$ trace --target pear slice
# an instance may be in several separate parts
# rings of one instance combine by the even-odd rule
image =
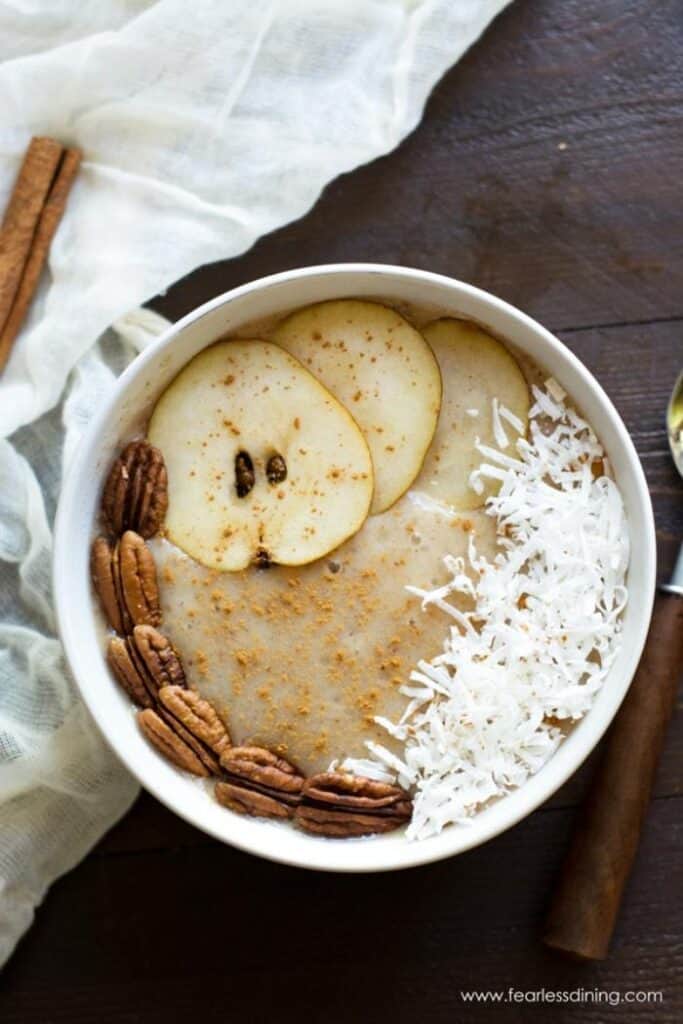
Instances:
[[[530,403],[529,388],[520,366],[504,345],[473,323],[445,317],[432,322],[422,329],[439,362],[444,383],[441,411],[436,433],[414,488],[459,510],[473,509],[483,505],[488,495],[495,492],[499,486],[495,481],[487,482],[483,494],[477,495],[469,484],[470,473],[484,460],[474,445],[478,437],[483,444],[498,447],[493,422],[493,398],[518,418],[526,433]],[[504,430],[509,440],[508,455],[516,455],[515,442],[520,434],[503,420]]]
[[[436,428],[441,399],[441,377],[434,355],[420,333],[397,312],[378,303],[354,300],[333,300],[306,307],[290,315],[274,330],[274,340],[302,362],[349,410],[365,435],[373,459],[375,488],[371,512],[375,514],[389,509],[409,487],[418,474]]]
[[[351,415],[301,363],[278,346],[265,341],[241,339],[216,343],[199,354],[180,372],[158,401],[149,423],[148,440],[162,451],[168,471],[169,501],[165,525],[167,537],[206,567],[233,572],[255,564],[302,565],[324,556],[357,531],[368,515],[373,493],[372,461],[366,442]]]

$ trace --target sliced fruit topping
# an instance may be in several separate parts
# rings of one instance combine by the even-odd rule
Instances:
[[[495,447],[507,435],[510,455],[515,455],[514,441],[520,436],[517,429],[500,417],[499,409],[509,412],[525,434],[527,428],[530,403],[528,386],[519,364],[502,344],[473,323],[444,317],[429,324],[422,330],[439,362],[444,382],[442,405],[437,431],[414,488],[461,510],[471,509],[482,505],[489,494],[495,491],[497,484],[492,480],[482,494],[475,493],[469,485],[470,474],[484,460],[476,447],[477,437],[484,444]]]
[[[254,563],[263,568],[272,563],[298,566],[326,555],[359,529],[368,515],[373,491],[373,470],[369,449],[353,417],[303,365],[277,345],[259,340],[236,340],[217,343],[196,356],[179,374],[158,401],[149,423],[149,440],[163,452],[168,471],[169,502],[165,526],[168,537],[185,552],[210,568],[235,571]]]
[[[354,300],[327,301],[304,308],[287,317],[275,330],[274,340],[297,358],[346,406],[363,431],[372,455],[375,479],[375,489],[371,513],[382,512],[395,503],[417,476],[435,431],[441,400],[441,379],[438,365],[430,348],[420,333],[395,311],[378,303]]]

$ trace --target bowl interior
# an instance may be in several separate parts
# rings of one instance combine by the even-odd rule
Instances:
[[[655,568],[654,525],[647,487],[635,450],[622,422],[606,395],[584,366],[555,337],[519,311],[484,292],[448,278],[404,268],[353,264],[313,268],[280,274],[244,286],[214,300],[180,321],[126,370],[87,433],[77,453],[62,492],[55,531],[54,587],[58,619],[66,654],[85,702],[112,748],[147,789],[184,818],[219,839],[277,861],[328,870],[381,870],[419,864],[461,852],[482,842],[515,823],[552,794],[590,753],[616,712],[635,671],[646,636],[654,592]],[[121,443],[143,423],[157,397],[190,357],[220,337],[258,319],[316,301],[349,296],[386,299],[433,308],[441,313],[474,319],[527,354],[555,377],[576,401],[605,446],[625,502],[633,545],[629,575],[630,600],[625,613],[622,649],[590,713],[575,728],[546,766],[523,786],[480,812],[469,827],[452,827],[432,839],[410,843],[399,833],[366,840],[344,841],[314,838],[282,825],[243,818],[220,807],[206,788],[175,770],[155,753],[138,731],[130,703],[111,678],[103,657],[102,629],[92,599],[88,572],[89,546],[104,476]]]

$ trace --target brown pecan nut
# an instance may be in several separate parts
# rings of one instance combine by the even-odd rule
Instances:
[[[169,640],[151,626],[137,626],[132,634],[124,638],[112,637],[108,646],[107,656],[110,667],[119,682],[133,700],[141,707],[152,706],[157,700],[159,689],[170,684],[181,687],[186,685],[182,664]]]
[[[129,443],[114,463],[106,480],[102,497],[102,512],[106,525],[116,538],[129,529],[134,530],[144,538],[148,538],[157,532],[165,516],[168,502],[168,488],[166,467],[161,452],[144,440],[138,440]]]
[[[121,577],[120,548],[120,543],[116,542],[112,549],[111,563],[111,567],[113,582],[120,613],[123,633],[127,634],[131,632],[134,626],[126,605],[123,592]]]
[[[218,758],[191,733],[185,728],[183,724],[170,713],[162,705],[157,705],[155,709],[159,716],[179,737],[194,753],[203,765],[208,775],[220,775],[220,767]]]
[[[158,626],[161,621],[161,613],[155,563],[152,555],[143,538],[132,530],[128,530],[123,534],[118,545],[118,560],[120,580],[120,587],[123,603],[133,625],[143,625]]]
[[[370,812],[366,814],[347,810],[336,810],[329,806],[321,807],[302,803],[296,810],[294,816],[295,824],[307,832],[330,838],[356,838],[392,831],[407,823],[410,818],[410,812],[400,816],[381,815]]]
[[[328,803],[340,808],[345,807],[362,810],[368,809],[377,810],[395,805],[409,799],[404,789],[394,785],[344,772],[324,772],[310,777],[305,784],[303,794],[306,799],[318,803]]]
[[[91,550],[91,575],[93,586],[98,597],[107,622],[117,633],[122,634],[126,632],[117,584],[113,569],[114,551],[106,538],[98,537],[94,540]]]
[[[142,537],[132,531],[127,531],[116,545],[112,546],[104,537],[98,537],[93,543],[91,554],[91,572],[93,584],[108,622],[115,631],[123,635],[131,631],[137,624],[160,625],[161,614],[155,564],[151,553]]]
[[[161,687],[171,686],[187,687],[186,678],[181,661],[173,646],[166,636],[150,625],[139,625],[134,628],[132,636],[133,657],[151,679],[155,695]]]
[[[107,659],[115,677],[134,703],[143,708],[151,707],[153,703],[153,695],[144,675],[140,670],[131,653],[131,643],[130,638],[122,638],[117,636],[110,639],[107,651]]]
[[[148,708],[138,713],[138,723],[144,735],[160,753],[178,767],[193,774],[204,777],[209,776],[209,771],[192,749],[153,709]]]
[[[261,792],[225,782],[217,782],[214,791],[217,801],[222,805],[238,813],[258,817],[282,819],[291,818],[292,808],[288,805]]]
[[[264,748],[249,746],[227,748],[222,754],[220,761],[230,785],[242,791],[260,794],[277,803],[282,811],[276,816],[291,817],[300,799],[304,779],[293,765]],[[264,802],[250,797],[243,797],[242,813],[259,814],[257,806],[264,806]]]
[[[297,809],[295,817],[296,823],[306,830],[315,834],[338,837],[362,836],[396,829],[409,821],[412,813],[412,803],[405,791],[399,787],[369,779],[344,773],[327,772],[316,775],[307,780],[303,789],[301,805]]]
[[[158,699],[170,714],[204,745],[220,756],[232,744],[226,727],[211,704],[193,691],[177,686],[165,686],[158,691]]]

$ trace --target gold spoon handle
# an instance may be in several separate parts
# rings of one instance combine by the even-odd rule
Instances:
[[[679,678],[683,667],[683,593],[672,592],[658,594],[646,647],[634,680],[608,734],[607,745],[576,828],[547,919],[544,943],[580,960],[606,958],[624,888],[635,857],[667,726],[675,705]]]

